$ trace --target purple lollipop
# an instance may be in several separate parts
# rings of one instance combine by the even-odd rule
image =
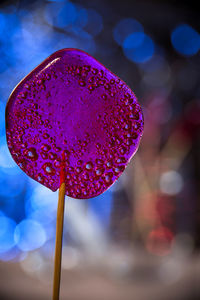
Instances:
[[[133,92],[124,82],[91,56],[84,52],[76,49],[64,49],[54,53],[44,61],[22,80],[14,90],[9,99],[6,110],[6,131],[8,146],[12,156],[16,162],[27,175],[54,191],[59,188],[61,169],[64,165],[65,175],[66,195],[76,198],[89,198],[99,195],[109,188],[119,177],[138,148],[143,129],[143,118],[141,108]]]

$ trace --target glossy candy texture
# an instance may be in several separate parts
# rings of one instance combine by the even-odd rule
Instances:
[[[129,161],[136,151],[143,131],[143,118],[140,106],[134,94],[126,84],[96,60],[85,52],[75,49],[64,49],[54,53],[43,62],[19,83],[10,96],[6,110],[6,131],[8,146],[12,156],[23,171],[32,178],[54,191],[59,189],[61,165],[65,164],[66,178],[66,194],[72,197],[81,199],[94,197],[108,189],[121,174]]]

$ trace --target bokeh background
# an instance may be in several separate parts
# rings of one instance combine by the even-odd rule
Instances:
[[[26,176],[13,161],[7,149],[5,134],[5,106],[10,93],[17,83],[38,64],[55,51],[64,48],[79,48],[91,54],[120,77],[133,89],[143,108],[145,123],[145,129],[139,150],[122,176],[107,192],[93,199],[81,201],[70,198],[66,199],[62,272],[61,299],[77,300],[82,299],[148,300],[173,299],[187,300],[200,299],[200,149],[200,26],[198,5],[191,1],[144,0],[140,1],[89,0],[27,1],[1,1],[0,8],[0,300],[51,299],[57,201],[57,195]]]

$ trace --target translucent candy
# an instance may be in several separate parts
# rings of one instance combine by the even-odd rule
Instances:
[[[111,186],[121,174],[136,151],[143,131],[143,118],[141,108],[134,94],[125,83],[96,60],[85,52],[75,49],[64,49],[54,53],[37,67],[19,83],[10,96],[6,110],[6,133],[9,150],[15,161],[27,175],[54,191],[59,188],[61,167],[64,163],[66,175],[66,194],[75,198],[90,198],[101,194]]]

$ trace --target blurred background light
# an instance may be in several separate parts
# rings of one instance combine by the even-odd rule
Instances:
[[[143,43],[145,36],[145,34],[141,32],[134,32],[136,33],[132,33],[126,37],[123,43],[123,48],[128,49],[134,49],[138,47]]]
[[[162,174],[160,178],[160,188],[163,193],[171,195],[175,195],[180,192],[183,186],[183,180],[181,175],[177,172],[172,170],[173,171],[168,171]]]
[[[0,150],[0,167],[9,169],[11,168],[15,168],[16,166],[16,164],[11,156],[11,155],[8,149],[7,144],[8,143],[4,143],[3,146],[1,143]],[[4,139],[5,141],[5,136]],[[1,140],[2,142],[2,139]]]
[[[174,236],[173,232],[169,230],[170,229],[164,226],[158,226],[158,227],[152,230],[149,234],[147,240],[147,249],[150,253],[162,256],[169,254],[171,250],[172,242],[174,238]]]
[[[69,33],[75,29],[77,30],[82,28],[87,32],[93,36],[95,36],[101,32],[103,28],[103,20],[101,15],[94,9],[85,9],[79,5],[75,5],[70,2],[65,3],[59,2],[61,3],[50,3],[46,6],[45,15],[46,20],[50,25],[55,26],[59,28],[66,29]]]
[[[0,73],[4,72],[8,67],[7,61],[4,59],[2,57],[3,52],[1,48],[0,53],[1,53],[0,62]]]
[[[109,226],[111,213],[112,211],[113,200],[113,196],[110,190],[109,190],[104,193],[103,194],[96,197],[88,200],[88,207],[90,212],[94,214],[98,218],[100,223],[105,227]]]
[[[124,41],[127,37],[128,36],[133,33],[142,33],[143,31],[143,26],[136,20],[132,18],[124,18],[117,23],[113,30],[113,35],[114,39],[121,47]]]
[[[34,182],[32,186],[32,188],[31,192],[27,194],[25,202],[25,213],[27,218],[35,221],[42,225],[45,228],[46,240],[47,241],[53,238],[52,244],[54,242],[55,232],[55,224],[56,214],[57,204],[58,194],[57,192],[53,193],[52,191],[47,188],[43,186],[38,186],[38,184]]]
[[[183,270],[183,266],[181,261],[177,258],[179,257],[175,257],[171,256],[173,257],[167,257],[165,261],[163,261],[160,267],[159,271],[160,279],[167,285],[175,284],[176,282],[180,280]]]
[[[85,8],[79,5],[76,5],[77,12],[77,16],[75,21],[75,25],[81,28],[84,28],[88,23],[88,9]]]
[[[0,211],[0,257],[1,259],[1,254],[6,252],[8,251],[15,246],[14,234],[15,226],[16,228],[16,223],[11,219],[7,217]]]
[[[20,172],[15,174],[9,173],[11,174],[7,174],[3,171],[5,171],[5,169],[0,168],[0,196],[5,197],[6,197],[6,201],[11,201],[15,202],[15,197],[19,195],[24,191],[26,181],[25,183],[23,174],[21,180],[20,181],[19,176]],[[3,200],[2,203],[4,202]]]
[[[36,216],[40,219],[37,220],[44,223],[47,223],[55,217],[55,215],[57,207],[57,201],[58,193],[52,193],[52,191],[47,188],[43,186],[38,186],[36,183],[36,187],[31,191],[31,195],[27,195],[26,210],[26,214],[28,218],[33,218],[34,213],[36,212],[40,212],[41,213]]]
[[[66,1],[64,2],[52,2],[47,4],[45,10],[45,18],[49,25],[55,26],[59,28],[65,28],[68,26],[73,25],[73,24],[75,21],[77,16],[76,7],[73,3]]]
[[[41,255],[37,252],[30,252],[32,253],[28,253],[27,257],[25,259],[21,260],[20,264],[22,268],[25,272],[29,274],[33,274],[38,272],[42,269],[44,265],[44,261]]]
[[[79,200],[68,198],[65,214],[66,220],[66,228],[69,234],[71,239],[82,248],[83,248],[86,253],[90,253],[93,256],[97,256],[102,254],[105,250],[107,246],[106,233],[101,223],[92,210],[86,211],[85,203]]]
[[[78,250],[77,249],[70,246],[64,246],[63,249],[63,254],[62,267],[65,269],[69,270],[74,268],[77,267],[78,263],[80,262],[80,258],[81,256]]]
[[[29,219],[25,219],[16,226],[14,234],[14,239],[16,244],[20,250],[25,251],[29,251],[34,250],[43,246],[46,241],[46,234],[44,229],[42,225],[39,223],[33,220]]]
[[[57,12],[53,6],[51,12],[53,16],[53,25],[58,27],[60,28],[64,28],[71,25],[75,22],[77,15],[76,7],[73,3],[69,2],[65,2],[65,3]]]
[[[84,30],[90,34],[95,37],[96,36],[102,31],[103,27],[103,19],[102,17],[96,10],[92,9],[87,9],[87,23],[86,20],[86,14],[85,17],[85,25],[81,27],[84,27]]]
[[[9,5],[11,6],[5,6],[3,10],[0,11],[0,20],[2,27],[0,27],[0,29],[4,34],[1,35],[0,39],[9,43],[9,38],[20,26],[20,20],[16,12],[17,12],[16,7],[13,5]],[[5,27],[6,29],[6,31],[2,31],[4,30]]]
[[[186,56],[190,56],[194,55],[199,51],[200,47],[200,36],[198,32],[189,25],[187,24],[182,24],[180,25],[179,25],[172,31],[171,36],[171,41],[173,46],[177,52],[181,54]]]
[[[93,39],[92,35],[80,28],[73,28],[72,31],[72,33],[74,36],[75,37],[73,42],[71,43],[71,47],[70,44],[65,39],[65,43],[62,44],[64,45],[68,45],[68,47],[77,48],[78,48],[87,52],[91,54],[94,54],[96,50],[95,40]]]
[[[3,103],[0,99],[0,137],[3,135],[5,135],[5,122],[4,118],[5,114],[5,105],[6,107],[5,103]]]
[[[149,36],[144,33],[140,32],[136,32],[131,34],[126,37],[123,43],[123,51],[125,56],[131,61],[137,63],[143,63],[151,59],[154,53],[154,43],[153,41]]]
[[[54,25],[60,28],[64,28],[74,23],[77,17],[77,14],[76,7],[73,3],[69,2],[67,2],[60,10],[57,15],[55,21]]]
[[[6,26],[5,14],[0,11],[0,32],[1,34],[4,30]]]

